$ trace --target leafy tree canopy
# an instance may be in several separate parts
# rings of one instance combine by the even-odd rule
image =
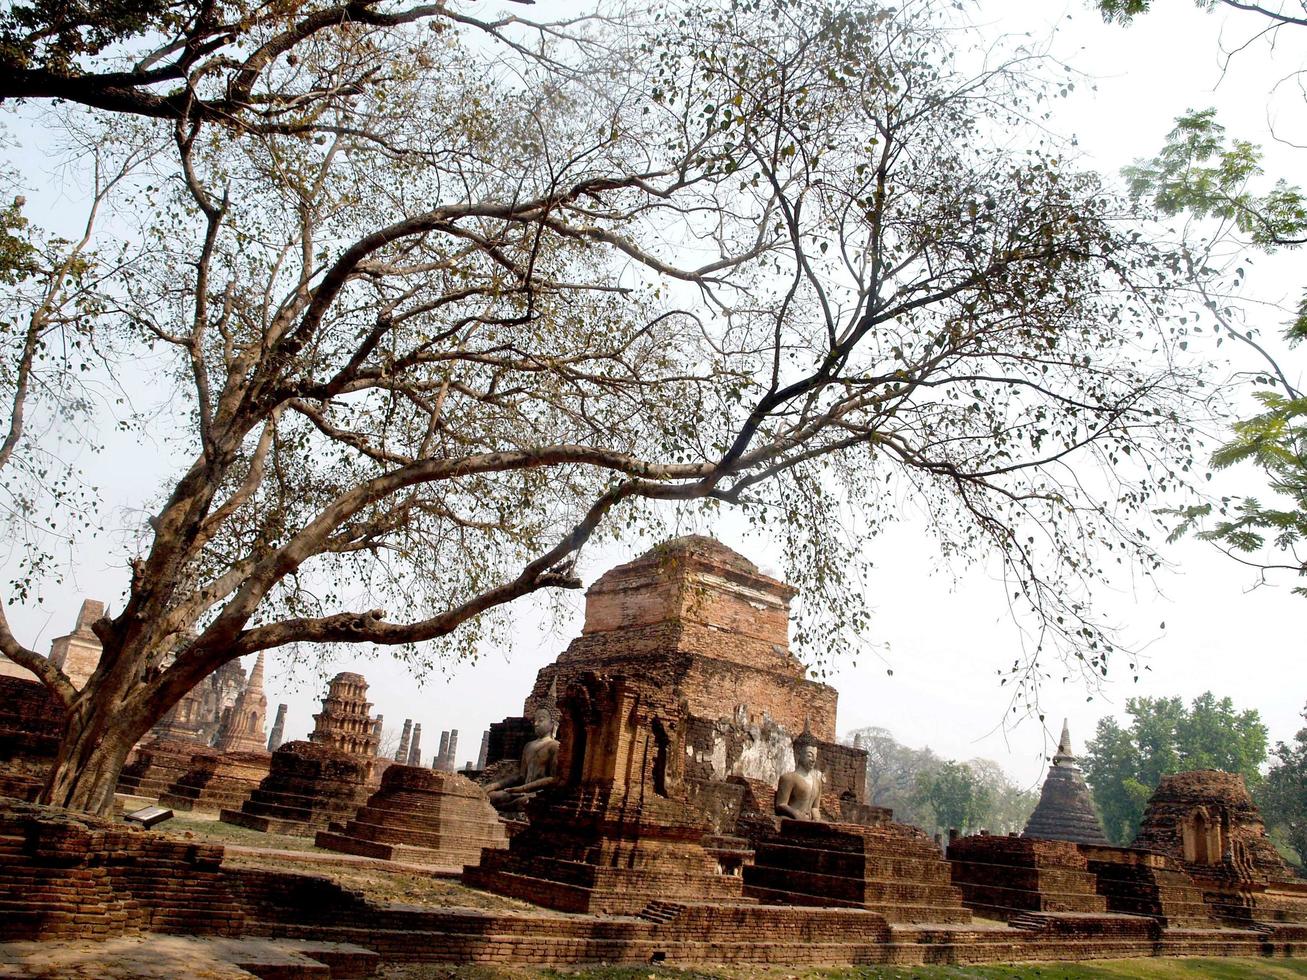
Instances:
[[[1230,697],[1218,699],[1208,691],[1186,706],[1180,698],[1130,698],[1126,707],[1132,723],[1124,729],[1110,715],[1099,720],[1094,737],[1088,742],[1082,761],[1108,839],[1125,846],[1134,839],[1148,799],[1165,775],[1188,770],[1213,769],[1242,774],[1250,790],[1256,791],[1262,779],[1260,768],[1267,756],[1267,731],[1256,710],[1237,711]]]
[[[1258,797],[1266,823],[1273,836],[1282,834],[1286,842],[1297,853],[1300,865],[1307,865],[1307,726],[1298,731],[1291,743],[1279,742],[1273,752],[1273,761]],[[1307,721],[1307,708],[1302,715]]]
[[[1205,267],[1211,249],[1190,259],[1191,272],[1208,312],[1225,334],[1252,347],[1269,370],[1258,371],[1256,381],[1280,390],[1259,391],[1254,395],[1264,411],[1233,423],[1233,438],[1212,455],[1212,466],[1221,470],[1246,461],[1262,471],[1272,492],[1282,497],[1266,503],[1252,494],[1167,511],[1180,519],[1170,535],[1173,541],[1192,531],[1265,576],[1269,572],[1288,571],[1307,578],[1307,397],[1294,377],[1236,319],[1237,311],[1220,300],[1210,285],[1214,270]],[[1123,171],[1134,197],[1150,201],[1164,215],[1188,214],[1213,228],[1213,242],[1228,236],[1267,252],[1307,243],[1307,195],[1284,178],[1265,182],[1262,149],[1249,141],[1228,138],[1213,109],[1190,110],[1177,120],[1162,149],[1153,159],[1139,162]],[[1265,18],[1270,33],[1307,26],[1307,17],[1286,14],[1282,5],[1273,8],[1230,0],[1220,0],[1223,5]],[[1098,6],[1107,19],[1125,22],[1149,9],[1148,0],[1099,0]],[[1307,337],[1307,295],[1305,291],[1283,332],[1290,349]],[[1212,9],[1218,0],[1199,0],[1198,5]],[[1293,592],[1307,597],[1307,585],[1299,585]],[[1234,269],[1234,280],[1242,280],[1243,268]]]
[[[167,432],[178,463],[155,493],[143,493],[123,560],[132,572],[122,607],[94,626],[105,652],[81,691],[0,623],[0,650],[43,677],[69,708],[69,729],[46,794],[51,803],[105,808],[124,755],[159,715],[223,661],[260,650],[339,643],[373,643],[422,664],[503,640],[507,602],[581,584],[576,561],[591,540],[659,537],[672,518],[733,507],[782,546],[785,576],[802,590],[795,639],[810,660],[830,655],[867,623],[857,581],[872,536],[911,498],[927,511],[944,557],[996,562],[1019,614],[1035,623],[1023,670],[1048,655],[1100,676],[1115,649],[1089,598],[1118,567],[1156,568],[1154,507],[1188,480],[1203,378],[1178,355],[1183,329],[1169,317],[1181,258],[1142,233],[1137,212],[1032,121],[1052,86],[1023,52],[1005,63],[943,2],[884,8],[767,0],[703,5],[552,25],[469,23],[440,6],[437,29],[343,21],[350,45],[283,27],[256,79],[260,97],[223,124],[244,61],[210,60],[229,75],[196,80],[198,98],[129,118],[95,108],[76,116],[102,195],[137,225],[126,254],[107,256],[87,281],[84,243],[10,299],[24,312],[5,350],[14,368],[2,390],[23,446],[41,443],[21,419],[51,419],[82,363],[64,339],[85,335],[109,378],[146,370],[168,395],[126,422]],[[56,497],[41,466],[5,501],[21,534],[39,535],[47,512],[83,513]],[[37,596],[52,566],[28,564],[15,578]]]

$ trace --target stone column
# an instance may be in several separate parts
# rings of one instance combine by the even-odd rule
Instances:
[[[288,705],[282,702],[278,707],[273,727],[267,743],[267,751],[272,752],[279,748],[284,739],[284,728]]]
[[[395,761],[401,764],[406,764],[409,753],[409,748],[412,726],[412,719],[406,719],[403,726],[399,747],[394,757]]]
[[[406,763],[411,766],[419,766],[421,763],[421,750],[420,746],[421,732],[421,723],[416,723],[413,728],[412,740],[409,755]]]
[[[384,715],[378,714],[374,721],[372,734],[378,750],[380,746],[380,742],[383,732],[383,727]]]
[[[490,732],[487,729],[483,734],[476,764],[477,770],[484,770],[486,766],[488,754]]]
[[[450,733],[447,755],[447,770],[452,772],[457,769],[457,746],[459,733],[457,729],[453,729]]]

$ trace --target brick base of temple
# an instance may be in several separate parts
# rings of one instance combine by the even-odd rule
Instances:
[[[225,808],[220,811],[220,821],[258,831],[310,837],[333,822],[349,820],[369,793],[371,759],[303,741],[284,744],[272,755],[268,774],[238,808]]]
[[[959,839],[950,844],[947,854],[954,885],[961,889],[964,905],[978,914],[1005,921],[1029,912],[1066,912],[1088,915],[1108,913],[1107,900],[1097,892],[1097,879],[1077,845],[1070,842],[1001,836],[978,835]]]
[[[356,855],[454,869],[479,862],[483,848],[497,849],[507,846],[507,837],[496,813],[481,789],[462,776],[418,767],[394,765],[385,770],[381,786],[340,832],[319,831],[315,840],[318,847]]]
[[[217,812],[225,808],[239,809],[269,773],[271,755],[266,752],[226,752],[220,755],[201,754],[192,757],[191,767],[158,797],[161,805],[184,811],[197,810]]]
[[[465,867],[463,879],[467,884],[562,911],[607,914],[639,914],[652,900],[742,902],[739,860],[724,860],[705,844],[707,823],[697,811],[682,802],[652,795],[638,798],[593,785],[576,790],[534,813],[530,827],[514,836],[507,851],[483,851],[479,866]]]
[[[600,917],[524,911],[501,912],[372,904],[328,881],[311,875],[225,868],[221,846],[186,841],[49,808],[7,801],[0,803],[0,941],[27,939],[98,939],[149,932],[213,936],[269,937],[352,944],[360,961],[391,963],[480,963],[560,966],[589,963],[638,964],[658,960],[686,966],[717,964],[821,966],[955,964],[1162,956],[1292,956],[1307,948],[1291,927],[1265,923],[1260,929],[1173,928],[1150,916],[1046,912],[1016,917],[1008,924],[891,923],[884,915],[858,908],[830,908],[716,901],[650,902],[640,915]]]
[[[782,819],[779,832],[757,840],[755,863],[744,869],[745,895],[764,902],[825,906],[861,907],[882,914],[891,922],[969,923],[972,917],[962,903],[960,892],[951,883],[949,866],[931,839],[917,829],[891,822],[872,827],[849,824],[819,823]]]

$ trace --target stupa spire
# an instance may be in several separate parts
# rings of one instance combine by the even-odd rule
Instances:
[[[1072,748],[1068,722],[1065,718],[1057,751],[1053,759],[1053,765],[1074,764],[1077,759]]]
[[[246,688],[247,692],[254,694],[262,694],[264,690],[264,652],[260,651],[257,655],[255,664],[251,672]]]
[[[1024,830],[1022,837],[1056,840],[1063,840],[1092,845],[1103,845],[1107,843],[1097,816],[1091,796],[1073,751],[1068,722],[1064,719],[1060,740],[1041,793],[1041,797]]]

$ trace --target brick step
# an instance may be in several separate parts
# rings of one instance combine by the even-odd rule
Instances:
[[[833,899],[822,895],[808,894],[790,889],[774,889],[746,884],[745,895],[766,904],[814,906],[832,908],[860,908],[880,914],[890,923],[949,923],[968,924],[972,918],[970,912],[964,908],[900,902],[884,903]]]
[[[952,882],[951,871],[946,861],[936,852],[929,858],[918,858],[907,855],[875,856],[851,852],[821,851],[810,848],[769,841],[760,842],[756,851],[756,863],[772,866],[862,878],[865,869],[874,868],[881,879],[924,881],[946,885]]]
[[[458,869],[470,864],[478,863],[481,856],[480,848],[465,847],[461,848],[444,847],[440,848],[428,848],[397,844],[381,843],[329,831],[318,831],[315,837],[315,846],[340,853],[391,861],[424,865],[444,869]]]
[[[924,905],[961,906],[961,892],[949,883],[886,880],[878,868],[876,877],[849,877],[756,864],[744,869],[744,880],[748,886],[756,885],[781,891],[789,888],[809,895],[828,896],[857,904],[872,903],[901,902]]]
[[[658,923],[668,923],[676,919],[684,912],[686,907],[681,904],[654,900],[650,902],[639,914],[639,918]]]
[[[381,844],[395,844],[440,849],[452,846],[478,850],[483,847],[497,847],[507,842],[504,836],[487,833],[469,834],[455,828],[420,831],[382,825],[356,820],[348,821],[344,831],[345,835]]]
[[[496,816],[488,813],[476,813],[465,816],[458,816],[447,809],[424,814],[406,813],[368,805],[359,808],[352,818],[361,822],[400,829],[419,831],[428,831],[436,828],[469,836],[486,835],[503,836],[502,828]]]
[[[500,869],[491,870],[482,865],[465,867],[462,880],[465,885],[538,904],[542,895],[551,896],[551,907],[566,911],[583,912],[588,910],[592,888],[583,885],[535,877],[515,871]]]

